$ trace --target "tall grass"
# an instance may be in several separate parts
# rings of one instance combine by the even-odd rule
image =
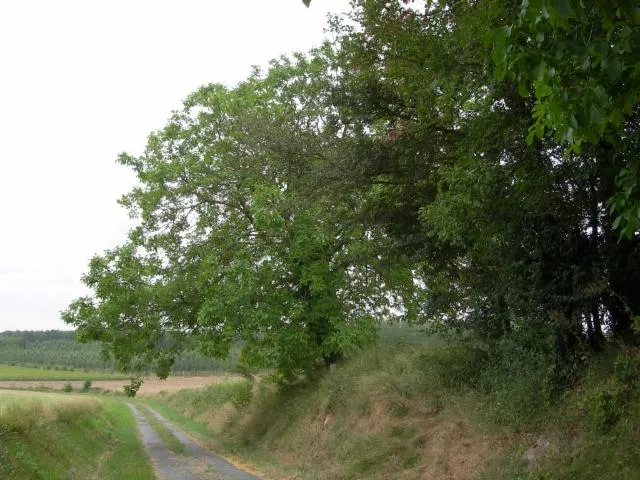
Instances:
[[[5,403],[0,414],[0,478],[22,480],[53,478],[91,478],[110,479],[133,478],[144,480],[155,478],[150,463],[138,440],[132,415],[126,406],[114,401],[100,401],[90,397],[78,398],[57,402],[50,396],[46,402],[40,402],[34,394],[34,399]],[[123,456],[127,461],[111,461],[114,455]]]

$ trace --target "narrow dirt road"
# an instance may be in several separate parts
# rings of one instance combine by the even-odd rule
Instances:
[[[157,412],[149,408],[150,413],[161,422],[178,438],[185,448],[185,454],[175,454],[170,452],[144,416],[134,404],[127,403],[133,412],[140,432],[143,444],[149,455],[161,480],[260,480],[259,478],[237,468],[224,459],[204,449],[176,428]]]

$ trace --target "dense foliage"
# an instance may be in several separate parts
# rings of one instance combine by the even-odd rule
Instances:
[[[529,358],[552,385],[564,385],[574,379],[589,351],[597,351],[608,339],[635,342],[635,315],[640,309],[640,254],[637,219],[638,71],[637,53],[629,49],[640,30],[637,7],[623,4],[613,11],[601,2],[530,2],[521,6],[512,0],[480,0],[476,2],[417,2],[357,0],[349,16],[330,20],[335,40],[307,54],[279,60],[234,88],[209,84],[191,95],[165,128],[151,135],[145,153],[138,157],[122,155],[119,162],[135,170],[141,184],[121,200],[139,222],[126,243],[93,259],[84,281],[95,294],[76,300],[62,316],[87,340],[101,340],[123,365],[155,361],[160,375],[167,375],[176,356],[192,341],[204,354],[224,358],[232,341],[243,341],[242,362],[276,369],[285,378],[312,372],[319,363],[329,363],[375,339],[375,321],[395,316],[447,332],[457,332],[489,360],[526,366]]]

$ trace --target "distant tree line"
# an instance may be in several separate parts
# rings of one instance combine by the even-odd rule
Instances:
[[[105,359],[100,344],[96,342],[88,343],[81,343],[75,340],[75,331],[9,331],[0,333],[0,363],[27,366],[84,370],[117,370],[115,359]],[[205,357],[194,350],[185,350],[176,360],[174,367],[174,373],[198,373],[229,372],[234,371],[237,358],[237,349],[229,359],[222,360]]]

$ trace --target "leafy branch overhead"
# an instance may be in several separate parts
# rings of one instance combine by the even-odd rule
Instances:
[[[617,149],[626,133],[628,121],[637,114],[637,107],[640,102],[640,53],[636,47],[640,41],[640,8],[631,1],[563,0],[550,3],[540,0],[533,0],[524,3],[514,23],[496,30],[494,58],[498,64],[498,78],[511,78],[517,81],[521,93],[527,97],[532,89],[536,101],[532,111],[534,122],[526,139],[530,143],[547,135],[566,145],[571,152],[580,153],[585,143],[597,145],[603,142]],[[640,227],[639,178],[636,174],[637,162],[633,161],[621,169],[617,181],[620,193],[610,199],[611,209],[619,214],[616,221],[625,237],[630,238]]]

